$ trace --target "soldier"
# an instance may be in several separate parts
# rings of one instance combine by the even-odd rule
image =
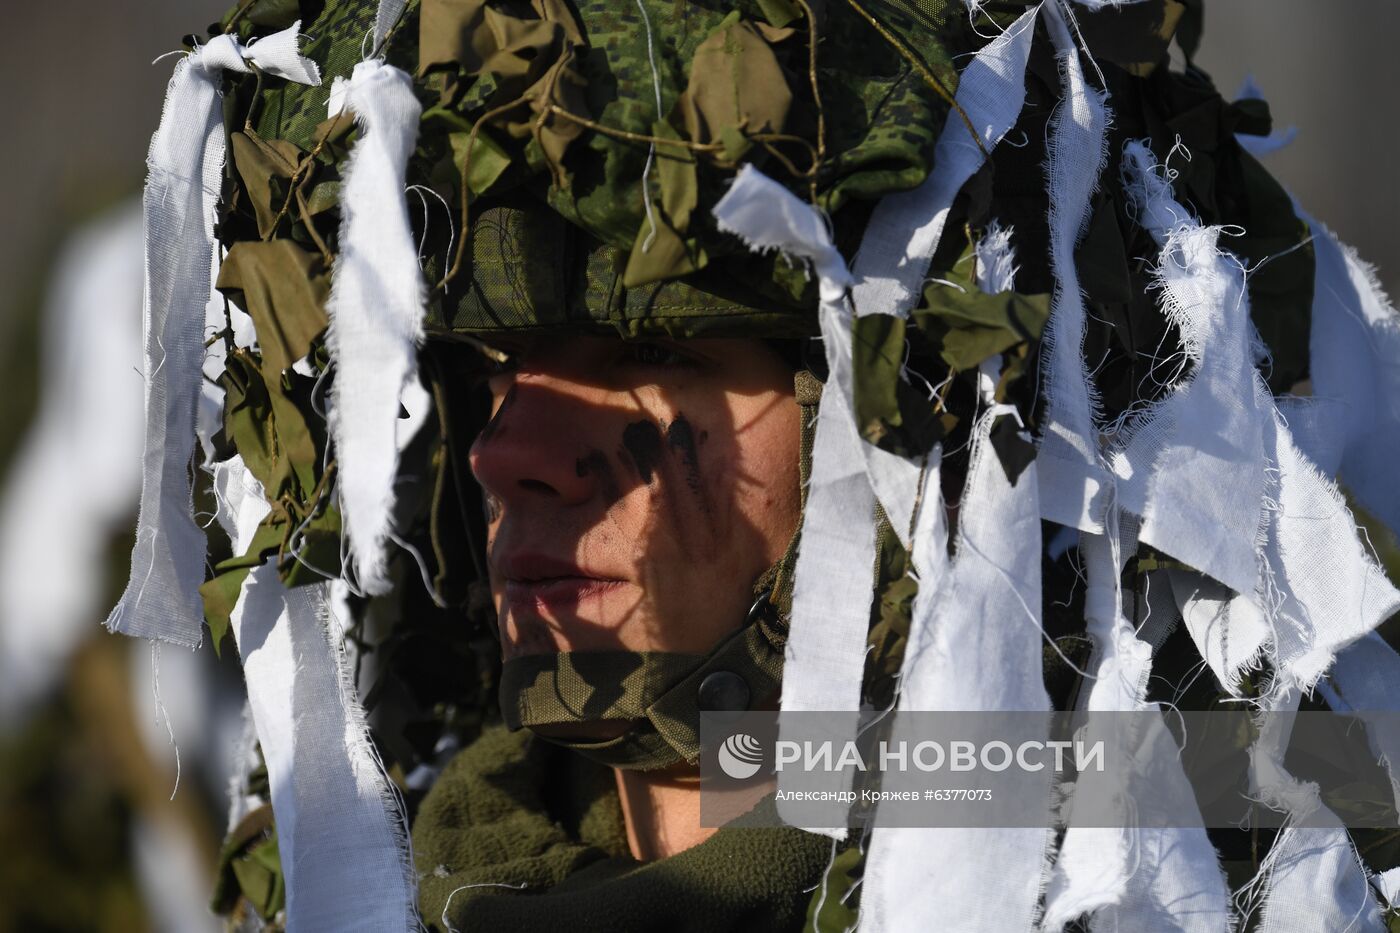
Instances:
[[[1142,930],[1165,917],[1223,931],[1239,919],[1230,891],[1263,892],[1266,914],[1304,909],[1322,930],[1357,903],[1379,923],[1370,872],[1393,865],[1393,843],[1358,860],[1339,822],[1323,845],[1284,832],[1271,862],[1253,837],[1179,829],[1145,861],[1134,844],[1097,851],[1079,827],[995,832],[824,835],[779,825],[771,798],[719,831],[700,827],[695,780],[701,710],[1124,710],[1229,700],[1285,711],[1341,657],[1400,667],[1400,657],[1364,638],[1400,601],[1359,541],[1331,472],[1349,475],[1359,501],[1396,524],[1400,509],[1382,476],[1395,432],[1322,417],[1303,397],[1304,378],[1349,403],[1396,394],[1394,317],[1359,263],[1305,216],[1235,137],[1269,133],[1267,107],[1223,100],[1198,69],[1170,70],[1170,44],[1192,56],[1201,26],[1198,2],[973,4],[783,0],[713,4],[331,0],[238,6],[170,93],[223,67],[228,148],[217,227],[226,310],[210,347],[222,355],[222,429],[206,440],[230,550],[200,591],[214,641],[234,632],[265,762],[242,796],[256,804],[230,835],[218,904],[277,926],[401,928],[420,912],[433,928],[655,930],[848,929],[860,918],[881,929],[1029,930],[1078,920]],[[132,585],[113,626],[173,637],[139,610],[166,533],[144,504]],[[147,214],[162,218],[191,170],[160,172],[156,145]],[[175,339],[148,343],[148,380],[182,372]],[[175,550],[155,593],[184,592],[198,556]],[[367,738],[341,636],[357,656],[375,744]],[[166,438],[164,488],[176,487],[190,455]],[[148,437],[165,434],[164,393],[151,392]]]

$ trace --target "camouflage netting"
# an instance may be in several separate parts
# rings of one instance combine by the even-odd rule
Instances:
[[[952,103],[962,62],[1034,4],[989,1],[975,15],[952,0],[751,0],[736,3],[596,0],[423,0],[410,3],[381,49],[387,61],[411,74],[423,114],[409,173],[411,213],[429,296],[419,371],[435,402],[429,424],[401,455],[396,523],[427,564],[397,552],[391,595],[355,601],[358,648],[375,677],[366,697],[380,751],[400,782],[494,720],[498,663],[484,578],[480,493],[466,468],[466,450],[484,418],[482,336],[532,330],[614,333],[628,338],[726,336],[797,339],[817,334],[815,279],[777,255],[758,256],[717,228],[710,210],[742,164],[753,164],[828,215],[838,249],[852,256],[878,197],[916,187],[930,172],[943,123],[967,119]],[[249,549],[217,564],[202,591],[213,642],[220,643],[247,572],[271,558],[290,587],[340,576],[344,549],[323,403],[336,374],[325,347],[326,303],[338,251],[340,183],[358,134],[349,116],[326,119],[331,84],[362,60],[377,10],[370,0],[250,0],[210,30],[250,40],[301,22],[303,53],[322,67],[319,88],[260,74],[225,74],[223,107],[230,146],[216,236],[225,250],[218,288],[255,322],[257,347],[235,347],[230,320],[222,429],[215,439],[215,462],[239,454],[273,505]],[[929,286],[909,319],[870,314],[854,324],[855,409],[861,435],[892,454],[917,455],[944,442],[944,498],[958,502],[983,361],[1001,355],[996,401],[1012,403],[1032,431],[1041,419],[1039,339],[1052,305],[1044,143],[1062,83],[1051,45],[1040,26],[1026,73],[1027,101],[1016,126],[957,197],[929,273]],[[1307,380],[1315,252],[1288,195],[1236,138],[1270,133],[1270,112],[1261,100],[1226,101],[1192,61],[1202,24],[1200,0],[1150,0],[1120,9],[1079,10],[1080,28],[1112,101],[1109,152],[1139,138],[1173,171],[1172,194],[1204,223],[1239,230],[1227,248],[1250,266],[1249,301],[1269,388],[1282,394]],[[1074,258],[1089,307],[1085,350],[1107,419],[1156,399],[1178,377],[1180,338],[1151,285],[1157,246],[1137,222],[1117,171],[1104,172]],[[865,691],[872,705],[888,705],[917,587],[897,538],[882,533]],[[1066,660],[1089,657],[1072,552],[1045,562],[1046,681],[1059,705],[1072,704],[1081,684]],[[217,905],[276,917],[284,902],[266,810],[254,814],[230,837]],[[1016,289],[990,295],[976,288],[975,248],[995,223],[1015,229]],[[1258,838],[1216,840],[1236,886],[1252,876],[1262,854]],[[1161,648],[1161,690],[1169,693],[1198,658],[1181,631]],[[998,457],[1014,478],[1036,450],[1009,425],[991,436]],[[1400,864],[1395,840],[1357,839],[1373,869]],[[1124,575],[1126,590],[1171,561],[1145,547]],[[1212,706],[1222,693],[1206,676],[1180,705]],[[832,895],[822,921],[841,929],[851,905]],[[833,881],[858,879],[853,848],[833,867]],[[422,795],[405,783],[411,809]]]

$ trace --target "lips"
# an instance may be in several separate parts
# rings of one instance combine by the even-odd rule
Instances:
[[[504,582],[505,602],[515,609],[553,610],[572,608],[589,599],[603,595],[624,585],[625,581],[583,569],[573,562],[535,553],[509,554],[497,562],[497,569]]]

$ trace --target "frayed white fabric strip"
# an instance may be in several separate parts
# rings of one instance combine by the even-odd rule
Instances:
[[[944,572],[941,556],[917,545],[944,538],[942,504],[936,499],[923,509],[913,562],[920,578],[901,675],[899,711],[1005,710],[1010,711],[1047,711],[1051,708],[1041,675],[1040,512],[1033,464],[1011,485],[987,437],[998,417],[1017,417],[1010,406],[992,406],[976,425],[954,561]],[[933,916],[959,931],[1028,931],[1033,928],[1053,834],[1048,828],[877,828],[872,837],[863,884],[861,929],[881,933],[928,930]],[[1044,787],[1047,827],[1052,783],[1047,773]]]
[[[784,711],[851,712],[850,721],[833,722],[833,728],[853,738],[860,701],[875,555],[874,494],[869,480],[849,398],[851,321],[846,296],[850,275],[819,214],[752,166],[746,164],[713,210],[719,229],[738,234],[755,251],[778,250],[791,259],[811,264],[819,278],[821,298],[820,319],[831,376],[819,404],[813,463],[795,577],[792,623],[786,650],[781,706]],[[847,773],[832,772],[833,790],[844,790],[851,780]],[[808,827],[842,839],[845,827]]]
[[[1168,312],[1180,327],[1188,357],[1197,363],[1191,380],[1128,425],[1114,461],[1124,504],[1144,515],[1142,538],[1238,591],[1232,595],[1195,574],[1170,573],[1189,633],[1219,680],[1234,690],[1242,671],[1266,655],[1286,686],[1273,705],[1289,702],[1289,692],[1310,685],[1331,663],[1336,651],[1368,632],[1400,606],[1400,597],[1358,541],[1355,525],[1338,490],[1299,449],[1255,367],[1243,268],[1217,248],[1218,231],[1202,227],[1171,195],[1145,147],[1131,144],[1125,156],[1125,182],[1142,224],[1164,246],[1158,274]],[[1254,884],[1243,892],[1246,903],[1266,891],[1262,928],[1273,933],[1322,929],[1374,929],[1375,909],[1364,873],[1339,822],[1332,828],[1288,828],[1278,839]],[[1259,788],[1287,812],[1314,811],[1316,791],[1297,784],[1261,748]],[[1323,456],[1329,443],[1316,444]]]
[[[1336,485],[1316,468],[1293,443],[1286,423],[1276,411],[1266,422],[1265,441],[1278,468],[1277,511],[1271,511],[1258,600],[1276,613],[1273,619],[1275,664],[1306,690],[1329,668],[1337,651],[1369,632],[1400,609],[1400,595],[1360,540],[1354,519]],[[1266,391],[1260,379],[1256,391]]]
[[[407,0],[380,0],[376,15],[373,37],[375,49],[378,50],[384,43],[390,32],[402,16],[407,4]]]
[[[1218,229],[1203,227],[1175,199],[1145,145],[1131,142],[1124,152],[1124,181],[1141,223],[1164,248],[1156,271],[1167,313],[1180,326],[1187,357],[1198,362],[1191,379],[1129,425],[1113,459],[1123,506],[1143,516],[1142,539],[1230,587],[1252,603],[1270,630],[1269,660],[1305,689],[1329,667],[1337,650],[1371,630],[1400,607],[1400,595],[1362,545],[1340,490],[1300,450],[1255,365],[1242,265],[1217,247]],[[1243,620],[1246,645],[1257,640],[1258,626],[1248,608],[1222,616],[1188,602],[1182,610],[1203,657],[1213,665],[1223,662],[1220,638],[1229,639],[1234,618]],[[1215,671],[1225,685],[1237,682],[1239,666]],[[1252,663],[1254,654],[1244,649],[1229,660],[1240,665]]]
[[[1175,200],[1150,151],[1135,141],[1126,147],[1122,163],[1124,186],[1139,222],[1163,248],[1155,271],[1164,313],[1178,328],[1192,375],[1160,403],[1128,422],[1112,459],[1121,506],[1143,517],[1142,539],[1229,586],[1237,592],[1253,593],[1259,574],[1258,555],[1265,481],[1264,419],[1274,408],[1270,396],[1257,397],[1250,341],[1251,328],[1243,268],[1218,249],[1219,228],[1203,227]]]
[[[1251,781],[1255,792],[1263,803],[1288,815],[1291,822],[1306,816],[1310,826],[1284,825],[1255,877],[1242,889],[1240,899],[1249,911],[1262,899],[1259,933],[1312,933],[1323,930],[1351,933],[1383,933],[1385,927],[1369,879],[1340,820],[1323,804],[1316,784],[1298,782],[1282,765],[1292,728],[1291,712],[1296,712],[1301,693],[1296,685],[1286,683],[1265,703],[1264,711],[1281,714],[1266,720],[1251,755]]]
[[[726,193],[714,207],[712,213],[722,231],[735,233],[755,252],[779,252],[790,259],[807,264],[818,277],[821,301],[825,304],[844,304],[846,290],[851,286],[852,278],[844,260],[834,245],[823,218],[817,211],[750,164],[744,163]]]
[[[1074,0],[1074,2],[1085,7],[1091,11],[1095,11],[1111,7],[1118,7],[1137,4],[1145,1],[1143,0]]]
[[[1310,365],[1314,403],[1324,409],[1304,427],[1293,429],[1301,449],[1327,472],[1337,472],[1362,506],[1400,535],[1400,485],[1395,482],[1395,464],[1400,461],[1400,316],[1381,287],[1374,270],[1316,220],[1309,219],[1316,259],[1315,294],[1312,311]]]
[[[1088,87],[1060,0],[1045,4],[1045,22],[1060,63],[1064,95],[1051,118],[1047,164],[1051,266],[1055,280],[1051,314],[1042,343],[1042,356],[1046,363],[1046,412],[1037,462],[1043,517],[1065,525],[1100,534],[1104,527],[1105,490],[1109,481],[1100,459],[1096,416],[1100,407],[1082,356],[1087,316],[1073,253],[1089,217],[1090,199],[1097,186],[1105,160],[1108,113],[1103,92]]]
[[[375,59],[357,64],[349,81],[337,79],[332,91],[330,113],[352,110],[360,127],[342,187],[340,244],[329,302],[328,350],[335,368],[330,425],[338,468],[338,491],[357,582],[364,592],[375,594],[388,591],[386,545],[390,535],[398,459],[396,437],[401,393],[416,376],[416,349],[422,338],[425,290],[410,226],[405,189],[406,164],[414,148],[421,109],[406,73]]]
[[[1171,569],[1166,572],[1176,606],[1193,641],[1216,678],[1233,695],[1240,695],[1242,673],[1256,667],[1273,635],[1269,622],[1254,601],[1242,598],[1224,585],[1198,572]]]
[[[1014,290],[1016,273],[1019,269],[1016,259],[1012,227],[1003,227],[994,219],[987,226],[974,248],[976,263],[976,279],[979,290],[987,294],[998,294]]]
[[[144,331],[145,429],[141,502],[129,584],[106,623],[115,632],[159,639],[192,648],[201,642],[202,610],[198,589],[204,578],[205,539],[192,517],[192,492],[189,469],[194,450],[203,356],[205,309],[213,285],[213,221],[225,157],[219,84],[223,69],[247,73],[252,64],[271,74],[306,83],[320,83],[316,66],[296,53],[299,22],[287,30],[244,47],[232,35],[222,35],[179,60],[169,85],[161,121],[147,158],[148,176],[143,200],[146,244]]]
[[[1002,33],[982,48],[960,74],[956,100],[980,136],[974,141],[966,124],[956,112],[949,112],[937,143],[931,172],[917,188],[883,197],[874,210],[853,266],[856,282],[852,293],[857,315],[879,313],[906,316],[921,296],[925,278],[955,196],[1018,118],[1025,99],[1025,71],[1039,6],[1026,12]]]
[[[339,627],[327,625],[325,608],[329,584],[288,589],[281,583],[274,562],[253,569],[244,583],[231,622],[244,668],[253,720],[267,767],[287,893],[287,930],[417,931],[416,894],[402,806],[369,742],[359,703],[340,662]],[[215,467],[216,485],[235,526],[235,549],[243,551],[269,509],[260,486],[237,457]]]
[[[1180,930],[1184,933],[1224,933],[1231,928],[1228,887],[1204,827],[1174,827],[1165,815],[1199,814],[1193,791],[1177,759],[1176,743],[1160,719],[1108,716],[1094,723],[1115,733],[1106,739],[1122,748],[1139,749],[1143,768],[1127,774],[1118,769],[1082,774],[1074,793],[1102,807],[1105,800],[1117,801],[1124,821],[1120,828],[1085,827],[1072,821],[1059,851],[1047,894],[1043,930],[1061,930],[1069,921],[1089,912],[1092,930]],[[1120,579],[1124,564],[1137,549],[1137,520],[1112,512],[1113,519],[1105,535],[1083,535],[1081,551],[1089,577],[1085,595],[1086,622],[1095,647],[1092,685],[1084,706],[1092,713],[1159,712],[1159,706],[1146,700],[1153,649],[1137,635],[1124,614]]]
[[[1077,917],[1091,914],[1091,930],[1179,930],[1185,933],[1225,933],[1230,927],[1229,891],[1215,851],[1202,826],[1178,825],[1182,818],[1200,819],[1193,791],[1177,761],[1175,740],[1156,718],[1107,716],[1094,721],[1095,727],[1114,730],[1108,741],[1121,748],[1140,749],[1142,768],[1082,774],[1074,793],[1095,801],[1096,808],[1114,800],[1122,815],[1122,827],[1088,827],[1071,823],[1057,857],[1047,895],[1043,930],[1058,931]],[[1081,549],[1088,575],[1086,598],[1087,631],[1095,642],[1094,679],[1084,708],[1099,713],[1159,711],[1158,704],[1145,701],[1152,656],[1151,646],[1140,639],[1124,615],[1120,575],[1125,562],[1136,550],[1136,520],[1113,512],[1113,520],[1106,535],[1083,535]]]

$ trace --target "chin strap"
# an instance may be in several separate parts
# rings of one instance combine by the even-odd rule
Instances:
[[[501,682],[502,713],[511,730],[587,722],[630,721],[634,724],[620,736],[600,741],[541,736],[608,766],[632,770],[655,770],[684,762],[698,763],[700,712],[709,710],[738,711],[756,708],[775,699],[780,686],[787,621],[778,614],[766,589],[751,607],[744,625],[705,656],[659,652],[563,652],[525,656],[505,662]]]

